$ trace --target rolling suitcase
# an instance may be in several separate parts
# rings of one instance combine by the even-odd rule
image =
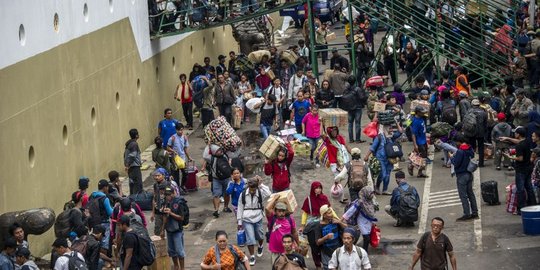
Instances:
[[[483,201],[487,203],[489,205],[498,205],[500,204],[498,192],[497,182],[492,180],[484,182],[481,183],[481,192]]]
[[[196,167],[194,162],[193,161],[189,162],[188,162],[186,170],[187,176],[186,182],[185,185],[186,190],[190,192],[196,191],[198,190],[197,185],[197,179],[196,175],[198,172],[197,167]]]

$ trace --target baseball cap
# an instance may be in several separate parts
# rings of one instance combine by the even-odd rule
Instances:
[[[522,136],[526,136],[526,128],[522,126],[520,126],[516,127],[513,131],[513,132]]]
[[[277,202],[275,206],[275,209],[278,210],[287,210],[287,205],[285,203],[281,202]]]
[[[107,186],[109,186],[109,181],[104,179],[101,179],[98,183],[98,189],[100,189],[100,190]]]
[[[174,190],[170,187],[166,187],[164,192],[166,196],[167,195],[171,195],[174,194]]]
[[[359,155],[361,154],[361,150],[359,148],[355,147],[356,148],[352,148],[351,151],[351,155]]]
[[[480,101],[478,99],[474,99],[471,101],[471,105],[475,106],[479,106],[480,105]]]
[[[466,91],[460,91],[459,94],[460,97],[467,97],[468,95]]]
[[[428,91],[424,89],[425,90],[421,90],[420,94],[423,95],[429,95],[429,92]]]
[[[525,90],[522,88],[520,88],[516,90],[516,95],[525,95]]]
[[[16,252],[16,257],[22,257],[29,258],[31,254],[31,253],[27,248],[23,247],[19,247]]]
[[[501,112],[497,114],[497,117],[498,121],[503,121],[507,118],[506,117],[505,113]]]
[[[220,59],[224,59],[227,57],[223,55],[219,55],[218,58],[218,59],[222,60]]]

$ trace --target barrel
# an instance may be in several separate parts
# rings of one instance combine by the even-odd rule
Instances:
[[[528,235],[540,235],[540,205],[535,205],[537,206],[530,206],[522,208],[521,211],[522,220],[523,228],[524,233]]]

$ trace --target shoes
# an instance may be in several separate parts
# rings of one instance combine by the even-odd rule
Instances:
[[[220,197],[220,202],[223,203],[224,203],[224,198],[222,197]]]
[[[464,215],[461,217],[456,219],[456,222],[468,221],[472,219],[471,215]]]
[[[367,141],[363,140],[359,139],[361,140],[356,140],[357,143],[364,143]]]
[[[429,176],[425,174],[420,174],[416,177],[421,178],[426,178]]]
[[[347,204],[347,200],[349,200],[345,198],[345,199],[338,201],[342,204]]]
[[[412,175],[414,174],[413,167],[409,166],[408,169],[408,173],[410,176],[414,176]]]
[[[381,195],[381,193],[379,189],[375,189],[374,193],[377,195]]]
[[[259,245],[257,249],[257,257],[262,257],[263,255],[263,245]]]
[[[391,193],[387,191],[383,191],[382,194],[383,195],[393,195]]]
[[[500,165],[499,167],[498,165],[496,168],[497,171],[500,171],[501,169]]]
[[[223,210],[223,212],[230,213],[233,211],[228,207],[225,207]]]
[[[472,219],[479,219],[479,215],[477,214],[473,214],[469,217]]]
[[[219,216],[220,216],[218,211],[214,211],[213,215],[215,218],[219,218]]]
[[[513,167],[509,166],[508,169],[508,171],[512,171],[515,169]]]
[[[316,168],[319,168],[321,166],[319,165],[321,164],[317,163],[315,164]]]
[[[254,266],[256,261],[255,256],[251,256],[249,259],[249,264],[250,266]]]

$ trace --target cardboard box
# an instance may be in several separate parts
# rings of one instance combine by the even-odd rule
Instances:
[[[156,248],[156,258],[163,257],[168,257],[167,246],[167,240],[164,238],[160,238],[162,237],[154,235],[150,237]]]
[[[199,189],[203,189],[210,188],[211,184],[209,181],[208,177],[208,173],[204,172],[199,172],[196,174],[197,184],[197,185]]]
[[[293,135],[296,134],[296,128],[290,128],[288,129],[284,129],[277,132],[277,133],[280,137],[282,139],[285,141],[288,141],[288,137]]]
[[[260,146],[259,152],[266,158],[271,160],[276,158],[279,151],[281,147],[284,147],[285,143],[282,139],[276,136],[272,135],[270,135],[265,141],[261,147]]]
[[[348,113],[345,111],[341,109],[337,108],[328,108],[324,109],[320,109],[319,111],[320,117],[321,117],[323,121],[322,121],[326,127],[337,126],[337,127],[346,126],[348,123]]]
[[[326,37],[326,41],[329,42],[334,40],[338,38],[337,37],[335,33],[333,32],[329,33]]]
[[[276,200],[280,202],[284,202],[287,206],[287,210],[289,213],[293,213],[296,209],[298,205],[294,194],[292,190],[288,190],[272,194],[269,199],[267,205],[267,209],[273,211],[273,209],[269,209],[273,204]]]
[[[428,101],[422,100],[414,100],[411,102],[411,106],[410,108],[411,112],[415,112],[414,111],[416,107],[416,106],[420,106],[424,107],[427,111],[426,115],[429,115],[430,109],[430,103]]]
[[[291,144],[292,147],[296,156],[302,156],[309,157],[311,152],[311,144],[307,142],[293,141]]]
[[[385,111],[386,107],[386,104],[381,102],[375,102],[373,111],[376,112],[381,112]]]
[[[167,256],[163,257],[156,257],[156,259],[153,264],[149,267],[147,268],[150,270],[170,270],[171,268],[171,258]]]

